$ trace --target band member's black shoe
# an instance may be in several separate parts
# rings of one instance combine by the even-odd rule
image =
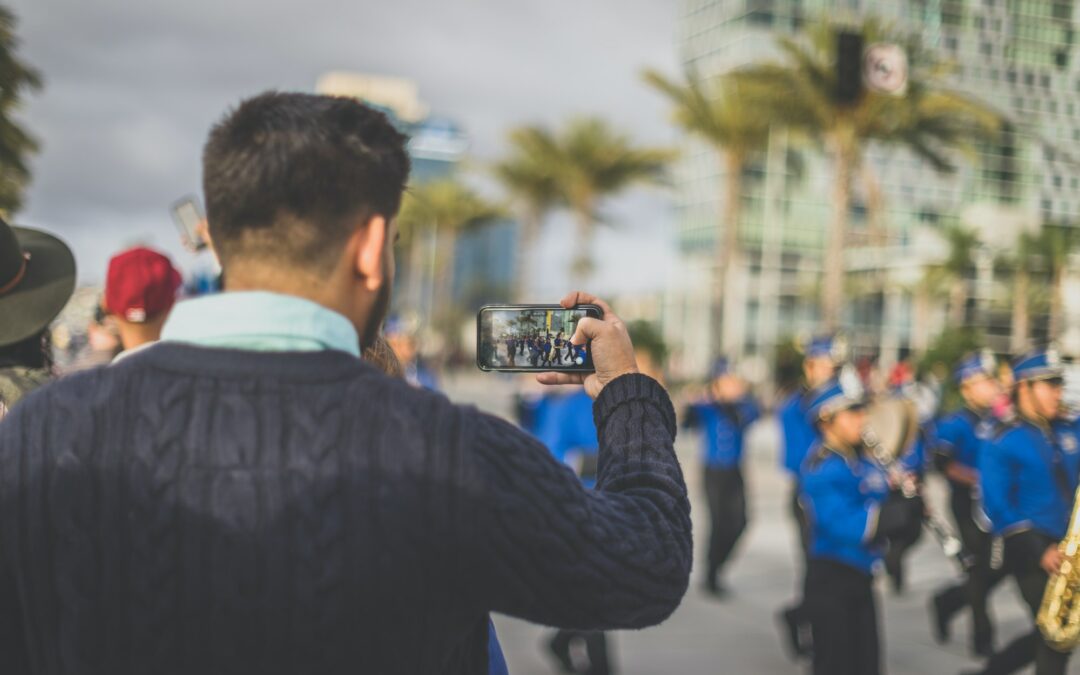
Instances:
[[[554,657],[562,673],[573,673],[577,672],[570,655],[568,643],[560,640],[558,635],[547,642],[547,649]]]
[[[950,626],[949,617],[943,607],[943,597],[940,593],[934,596],[929,604],[929,612],[931,616],[931,620],[930,624],[933,632],[934,641],[942,645],[950,640]]]
[[[789,656],[793,660],[809,656],[811,651],[807,627],[802,611],[802,607],[797,605],[782,610],[777,616],[782,637],[782,641]]]

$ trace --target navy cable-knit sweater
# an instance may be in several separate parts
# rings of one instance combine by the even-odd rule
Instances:
[[[162,343],[107,368],[73,376],[31,394],[0,425],[0,673],[33,674],[429,674],[486,672],[487,613],[496,611],[550,625],[583,629],[641,628],[660,622],[674,610],[686,590],[691,562],[691,528],[685,484],[673,450],[676,417],[664,388],[643,375],[625,375],[607,385],[593,407],[600,440],[598,487],[590,492],[534,438],[497,418],[402,383],[341,352],[262,353]]]

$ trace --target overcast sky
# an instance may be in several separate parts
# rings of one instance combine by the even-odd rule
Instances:
[[[473,156],[482,161],[499,156],[507,129],[525,122],[557,123],[573,113],[601,114],[643,142],[670,144],[676,139],[663,102],[641,82],[639,72],[646,65],[677,72],[675,33],[678,3],[668,0],[464,0],[305,0],[301,2],[233,0],[14,0],[24,58],[44,72],[47,87],[28,102],[22,118],[43,144],[26,207],[16,221],[54,231],[67,239],[76,251],[83,281],[100,281],[108,254],[137,239],[167,248],[184,264],[168,212],[171,201],[199,188],[199,153],[209,126],[240,98],[270,88],[310,91],[321,72],[340,69],[412,78],[434,113],[457,119],[473,138]],[[612,205],[611,212],[624,228],[600,237],[600,286],[613,289],[623,278],[636,287],[659,285],[670,261],[671,217],[668,194],[640,191]],[[553,256],[565,240],[566,222],[557,218],[542,251]],[[641,265],[656,262],[652,276]]]

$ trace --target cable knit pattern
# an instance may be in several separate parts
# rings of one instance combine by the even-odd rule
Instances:
[[[387,377],[341,352],[260,353],[160,344],[109,368],[83,373],[41,389],[18,404],[0,425],[0,647],[5,675],[277,674],[486,674],[487,613],[496,611],[551,625],[582,629],[639,628],[660,622],[675,609],[686,589],[691,562],[689,503],[674,449],[675,415],[665,390],[648,377],[630,374],[608,384],[593,408],[601,442],[598,488],[588,491],[531,436],[498,419]]]

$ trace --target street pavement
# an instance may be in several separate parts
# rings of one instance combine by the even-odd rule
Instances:
[[[747,454],[747,481],[750,503],[750,523],[726,577],[732,595],[721,602],[704,594],[696,564],[689,590],[678,610],[662,625],[640,631],[619,631],[610,636],[616,671],[625,675],[776,674],[809,672],[808,666],[788,660],[781,646],[775,614],[794,598],[797,585],[797,540],[787,513],[788,482],[776,465],[779,429],[772,418],[765,418],[749,430]],[[979,665],[968,656],[968,615],[955,619],[952,642],[940,646],[932,639],[927,604],[933,591],[958,575],[928,533],[908,555],[906,594],[897,597],[879,577],[878,588],[885,671],[892,675],[948,675]],[[498,614],[494,621],[512,675],[547,675],[558,672],[543,646],[551,630]],[[516,382],[510,376],[474,373],[447,379],[446,390],[455,401],[472,403],[489,412],[509,417]],[[697,459],[698,437],[683,433],[676,445],[690,491],[697,563],[706,543],[707,516]],[[998,647],[1029,629],[1013,581],[1007,580],[996,589],[991,603],[996,620]],[[930,505],[944,515],[944,489],[940,482],[931,482]],[[1080,656],[1068,672],[1080,674]]]

